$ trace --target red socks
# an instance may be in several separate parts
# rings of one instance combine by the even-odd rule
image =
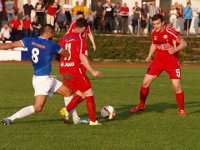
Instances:
[[[86,106],[89,114],[90,120],[91,121],[95,122],[96,120],[96,106],[94,98],[94,96],[89,96],[87,97],[86,98]]]
[[[183,91],[180,93],[176,93],[176,99],[179,109],[180,110],[184,110],[184,92]]]
[[[90,119],[91,121],[95,122],[96,120],[96,106],[94,98],[94,96],[90,96],[86,97],[86,105]],[[78,96],[75,96],[67,106],[66,108],[69,113],[72,109],[73,109],[80,103],[84,100],[81,96],[77,95]]]
[[[150,87],[146,88],[142,86],[140,90],[140,103],[139,104],[140,106],[144,106],[146,101],[146,99],[149,93],[149,88]]]
[[[74,97],[71,101],[66,107],[67,111],[69,112],[74,108],[80,103],[84,100],[81,96],[78,95]]]

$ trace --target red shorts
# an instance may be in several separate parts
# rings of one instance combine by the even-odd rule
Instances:
[[[79,91],[84,92],[92,88],[89,78],[85,75],[72,79],[64,78],[63,80],[66,85],[74,91],[72,92],[76,92],[77,90],[81,90]]]
[[[167,61],[162,61],[162,59],[154,59],[152,63],[150,65],[146,73],[146,74],[158,76],[163,72],[161,71],[166,71],[168,74],[171,80],[172,79],[180,79],[181,77],[181,73],[180,66],[178,60],[169,61],[165,62]]]

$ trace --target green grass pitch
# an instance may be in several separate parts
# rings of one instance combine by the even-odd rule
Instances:
[[[130,108],[138,103],[139,95],[139,91],[147,66],[95,66],[95,68],[101,70],[104,75],[100,78],[95,78],[89,75],[92,83],[95,94],[95,98],[97,106],[97,119],[104,124],[101,126],[89,126],[85,124],[76,125],[63,123],[59,115],[59,111],[64,105],[62,96],[56,95],[48,99],[44,109],[42,112],[22,119],[16,120],[14,124],[10,126],[6,126],[0,125],[0,150],[81,150],[162,150],[196,150],[200,149],[200,68],[196,67],[182,67],[182,85],[185,92],[185,107],[188,115],[184,117],[179,117],[177,110],[177,105],[175,99],[175,95],[172,89],[171,82],[165,72],[154,81],[150,89],[150,93],[147,102],[146,111],[136,114],[129,114]],[[32,66],[29,64],[0,64],[0,118],[8,117],[23,107],[33,104],[32,72]],[[113,106],[116,110],[116,115],[115,119],[111,121],[107,121],[100,116],[100,111],[103,106],[108,104]],[[79,115],[84,118],[88,118],[85,103],[84,101],[77,108]],[[54,63],[53,74],[59,78],[58,65]]]

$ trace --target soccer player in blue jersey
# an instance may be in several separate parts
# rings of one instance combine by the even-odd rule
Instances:
[[[58,53],[66,57],[70,56],[69,55],[68,51],[65,50],[61,48],[58,44],[51,41],[51,37],[52,38],[54,34],[54,27],[48,24],[43,27],[43,30],[41,36],[37,37],[24,38],[22,40],[7,44],[0,44],[0,49],[2,50],[14,48],[19,47],[27,47],[31,57],[34,70],[34,74],[32,79],[33,87],[35,91],[34,98],[34,105],[31,105],[23,108],[14,114],[7,118],[1,120],[2,124],[7,125],[8,125],[12,124],[15,119],[17,119],[25,117],[37,112],[41,112],[47,99],[47,96],[52,96],[54,92],[55,93],[60,94],[64,96],[70,96],[72,93],[71,89],[62,84],[63,83],[59,81],[51,76],[50,77],[51,69],[51,61],[54,55],[54,53]]]

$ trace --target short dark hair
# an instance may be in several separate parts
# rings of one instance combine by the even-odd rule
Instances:
[[[88,23],[87,25],[87,20],[83,18],[80,18],[76,20],[76,27],[87,27]]]
[[[84,15],[84,12],[82,11],[77,11],[76,15],[78,16],[79,15]]]
[[[161,14],[157,14],[152,17],[152,21],[155,21],[160,19],[162,23],[164,20],[164,19],[162,15]]]
[[[42,29],[42,33],[51,32],[55,31],[54,30],[54,26],[53,26],[50,24],[45,24]]]

